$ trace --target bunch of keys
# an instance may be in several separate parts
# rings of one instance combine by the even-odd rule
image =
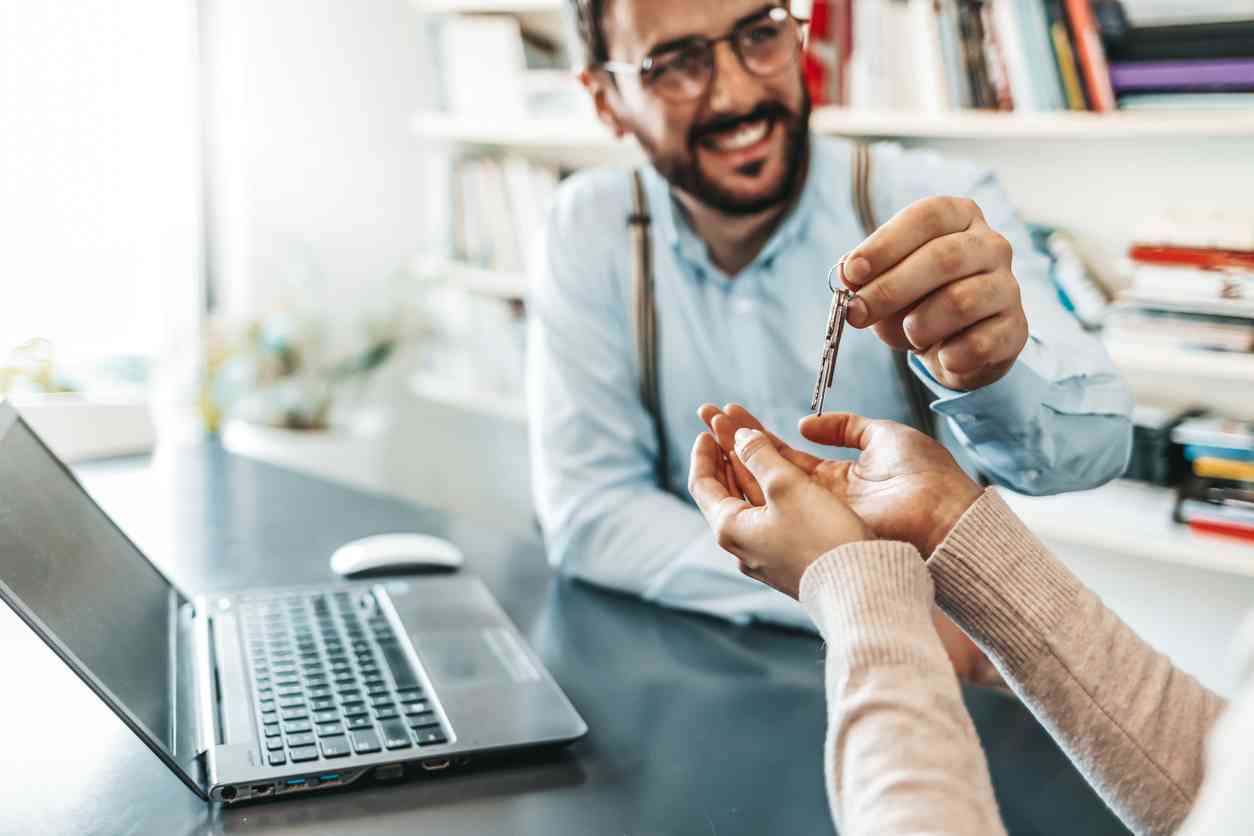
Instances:
[[[828,284],[833,293],[833,297],[826,326],[817,379],[810,408],[817,415],[821,415],[825,396],[833,383],[838,352],[848,312],[849,304],[854,297],[853,292],[833,286],[832,279],[836,271],[842,268],[843,262],[832,268],[828,275]]]

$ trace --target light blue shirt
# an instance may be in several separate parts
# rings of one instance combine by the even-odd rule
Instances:
[[[563,184],[550,217],[542,260],[529,297],[528,393],[533,494],[551,560],[564,573],[669,605],[741,620],[755,617],[800,626],[807,622],[794,601],[739,574],[735,559],[719,548],[686,490],[689,450],[703,427],[695,412],[700,403],[740,402],[792,444],[832,458],[845,452],[807,444],[797,433],[798,418],[807,415],[831,293],[825,280],[830,267],[864,238],[852,206],[849,142],[813,136],[811,166],[797,204],[758,255],[734,280],[715,266],[659,174],[647,168],[645,178],[652,228],[659,341],[660,388],[674,494],[656,487],[654,462],[659,451],[653,425],[639,398],[639,375],[631,321],[630,176],[624,169],[584,171]],[[1083,332],[1056,300],[1045,258],[1034,251],[1024,226],[992,176],[974,165],[886,143],[875,146],[871,190],[876,215],[883,221],[919,198],[934,195],[968,196],[979,204],[991,226],[1010,240],[1030,331],[1029,343],[1009,373],[998,382],[973,392],[952,391],[935,382],[915,357],[911,366],[937,396],[931,409],[947,418],[944,438],[960,460],[1017,492],[1043,494],[1094,487],[1122,473],[1131,447],[1131,401],[1099,340]],[[846,329],[827,410],[911,422],[909,403],[888,349],[870,330]]]

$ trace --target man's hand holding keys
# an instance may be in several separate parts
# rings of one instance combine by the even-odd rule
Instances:
[[[1008,241],[989,226],[975,201],[954,197],[932,197],[915,202],[890,219],[843,259],[843,283],[858,294],[849,306],[848,323],[855,328],[872,327],[879,338],[894,349],[915,351],[937,382],[954,390],[971,390],[994,383],[1008,372],[1028,340],[1028,325],[1021,301],[1019,284],[1012,271],[1012,249]]]

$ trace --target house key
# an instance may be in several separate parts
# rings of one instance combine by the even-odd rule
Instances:
[[[832,275],[843,266],[839,264],[828,273],[828,283],[833,293],[833,297],[826,326],[818,374],[810,408],[817,415],[821,415],[826,392],[832,387],[839,347],[847,317],[849,304],[854,296],[852,292],[842,288],[835,288],[832,284]]]

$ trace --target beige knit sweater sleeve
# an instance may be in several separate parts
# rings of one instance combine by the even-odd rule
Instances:
[[[828,642],[827,682],[829,714],[826,765],[832,810],[844,836],[865,833],[1003,833],[985,763],[947,658],[929,623],[932,597],[986,651],[1013,688],[1122,819],[1137,833],[1168,834],[1177,829],[1195,800],[1202,777],[1204,739],[1225,703],[1144,643],[1045,550],[991,489],[970,508],[926,565],[912,547],[897,543],[858,543],[839,548],[817,560],[803,576],[800,599]]]

